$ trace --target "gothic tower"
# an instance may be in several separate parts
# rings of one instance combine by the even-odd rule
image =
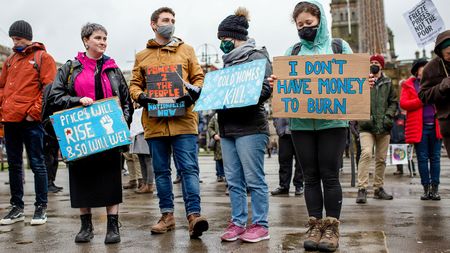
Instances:
[[[354,52],[359,52],[359,15],[357,7],[357,0],[332,0],[330,6],[332,18],[332,38],[341,38],[348,42]]]
[[[383,0],[332,0],[330,5],[333,22],[332,23],[332,36],[335,38],[342,38],[348,42],[352,48],[354,52],[367,53],[371,54],[375,53],[379,53],[387,56],[387,49],[388,37],[387,28],[385,22]]]

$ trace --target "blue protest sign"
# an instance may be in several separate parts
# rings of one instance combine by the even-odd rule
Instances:
[[[90,106],[86,107],[81,106],[70,109],[57,112],[50,117],[59,143],[62,156],[65,161],[71,161],[120,146],[131,144],[131,140],[130,133],[118,100],[116,97],[97,101]]]
[[[207,73],[205,78],[204,83],[200,97],[195,106],[194,111],[211,110],[219,109],[243,107],[257,104],[260,96],[265,74],[266,64],[267,59],[262,59],[247,63],[229,67],[220,70]]]

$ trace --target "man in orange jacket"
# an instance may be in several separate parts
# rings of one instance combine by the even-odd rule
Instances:
[[[13,23],[9,30],[9,34],[14,44],[13,53],[6,61],[3,66],[3,70],[0,76],[0,117],[5,127],[5,143],[8,160],[12,210],[0,221],[1,226],[11,224],[24,220],[23,183],[23,161],[22,157],[24,144],[34,176],[36,196],[35,211],[30,223],[32,225],[44,224],[47,219],[46,213],[47,201],[47,173],[44,161],[43,141],[44,131],[41,122],[42,100],[42,91],[45,85],[52,83],[56,73],[56,65],[54,59],[46,52],[43,44],[36,42],[32,43],[32,28],[26,21],[20,20]]]

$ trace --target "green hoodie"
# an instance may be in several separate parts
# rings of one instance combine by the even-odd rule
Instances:
[[[320,22],[316,37],[314,41],[312,42],[304,40],[301,40],[301,49],[298,55],[306,55],[329,54],[333,54],[331,43],[332,39],[329,32],[327,25],[327,20],[322,5],[316,1],[312,0],[305,0],[302,2],[308,2],[313,4],[319,7],[321,15]],[[301,119],[295,118],[290,120],[290,130],[319,130],[333,128],[344,127],[348,127],[348,121],[340,120],[325,120],[305,119]],[[342,54],[353,54],[352,50],[349,45],[346,41],[342,41]],[[285,55],[291,55],[292,50],[294,45],[286,51]]]

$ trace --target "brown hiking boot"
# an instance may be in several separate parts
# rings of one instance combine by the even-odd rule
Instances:
[[[142,187],[137,190],[135,190],[135,193],[138,194],[142,194],[153,193],[153,184],[143,184]]]
[[[137,181],[135,180],[130,180],[127,184],[123,185],[123,189],[135,189],[137,186]]]
[[[306,238],[304,242],[304,246],[305,250],[310,251],[316,251],[318,246],[318,244],[322,236],[322,232],[321,230],[322,224],[322,220],[314,217],[309,217],[309,220],[307,225],[308,229],[306,233]]]
[[[196,213],[192,214],[187,217],[189,222],[189,234],[191,239],[197,238],[201,236],[203,232],[208,230],[209,226],[208,222],[204,216],[203,218],[200,214]]]
[[[162,216],[156,225],[152,226],[151,229],[152,234],[162,234],[175,228],[175,221],[174,217],[173,212],[168,212],[170,213],[163,213]]]
[[[137,187],[138,189],[142,188],[145,184],[144,180],[141,178],[139,178],[138,181]]]
[[[318,246],[318,250],[320,251],[331,252],[337,251],[336,250],[339,246],[339,226],[340,222],[336,218],[330,217],[325,217],[327,218],[323,219],[322,225],[322,229],[323,233],[319,243]]]

